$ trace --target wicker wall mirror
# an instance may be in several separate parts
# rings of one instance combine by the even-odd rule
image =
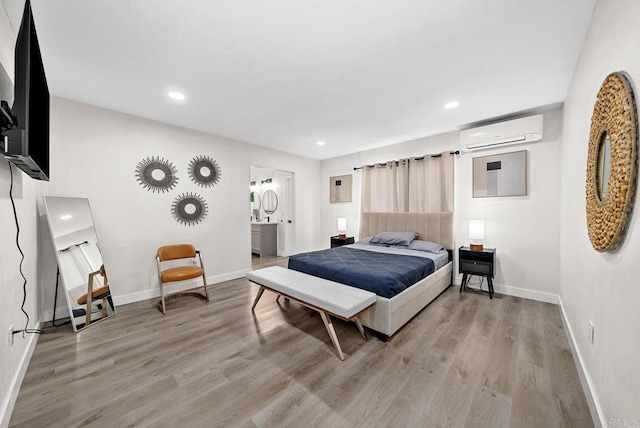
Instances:
[[[637,112],[632,87],[626,76],[618,71],[607,76],[600,89],[592,115],[586,174],[586,212],[589,237],[593,247],[600,252],[615,250],[624,239],[633,203],[637,170]]]

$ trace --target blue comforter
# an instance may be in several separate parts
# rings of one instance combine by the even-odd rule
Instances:
[[[436,266],[432,260],[424,258],[405,255],[386,254],[344,247],[339,247],[331,249],[299,254],[289,257],[288,268],[315,276],[374,292],[381,297],[390,298],[434,272]]]

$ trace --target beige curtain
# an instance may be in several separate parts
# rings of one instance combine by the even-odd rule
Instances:
[[[436,156],[428,155],[422,158],[402,159],[372,166],[363,166],[362,171],[361,202],[362,212],[453,212],[454,166],[454,158],[448,151]]]
[[[361,204],[362,212],[407,212],[409,208],[409,204],[408,200],[409,190],[408,182],[409,178],[409,159],[403,159],[398,161],[392,161],[382,164],[377,164],[373,166],[363,166],[362,171],[362,188]]]
[[[411,158],[409,170],[409,212],[453,212],[454,167],[454,157],[447,152],[443,152],[441,155],[433,156],[428,155],[421,159]]]

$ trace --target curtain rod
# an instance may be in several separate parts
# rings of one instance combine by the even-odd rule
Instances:
[[[428,155],[425,155],[421,157],[414,158],[414,160],[424,160],[424,158],[428,156],[432,158],[437,158],[442,156],[442,153],[438,154]],[[461,151],[458,150],[449,152],[450,155],[459,155]],[[364,167],[354,167],[353,169],[354,171],[359,170],[360,170]],[[375,167],[375,163],[374,165],[364,165],[367,167]],[[395,161],[397,165],[398,163],[399,165],[399,161]]]

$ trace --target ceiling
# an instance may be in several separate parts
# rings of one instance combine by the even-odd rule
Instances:
[[[78,101],[313,158],[324,159],[458,129],[466,124],[564,101],[585,36],[596,0],[321,0],[189,0],[31,0],[51,95]],[[15,30],[19,26],[24,0],[2,0]],[[167,90],[182,90],[187,100],[179,102],[166,98]],[[458,109],[444,110],[445,102],[460,101]]]

